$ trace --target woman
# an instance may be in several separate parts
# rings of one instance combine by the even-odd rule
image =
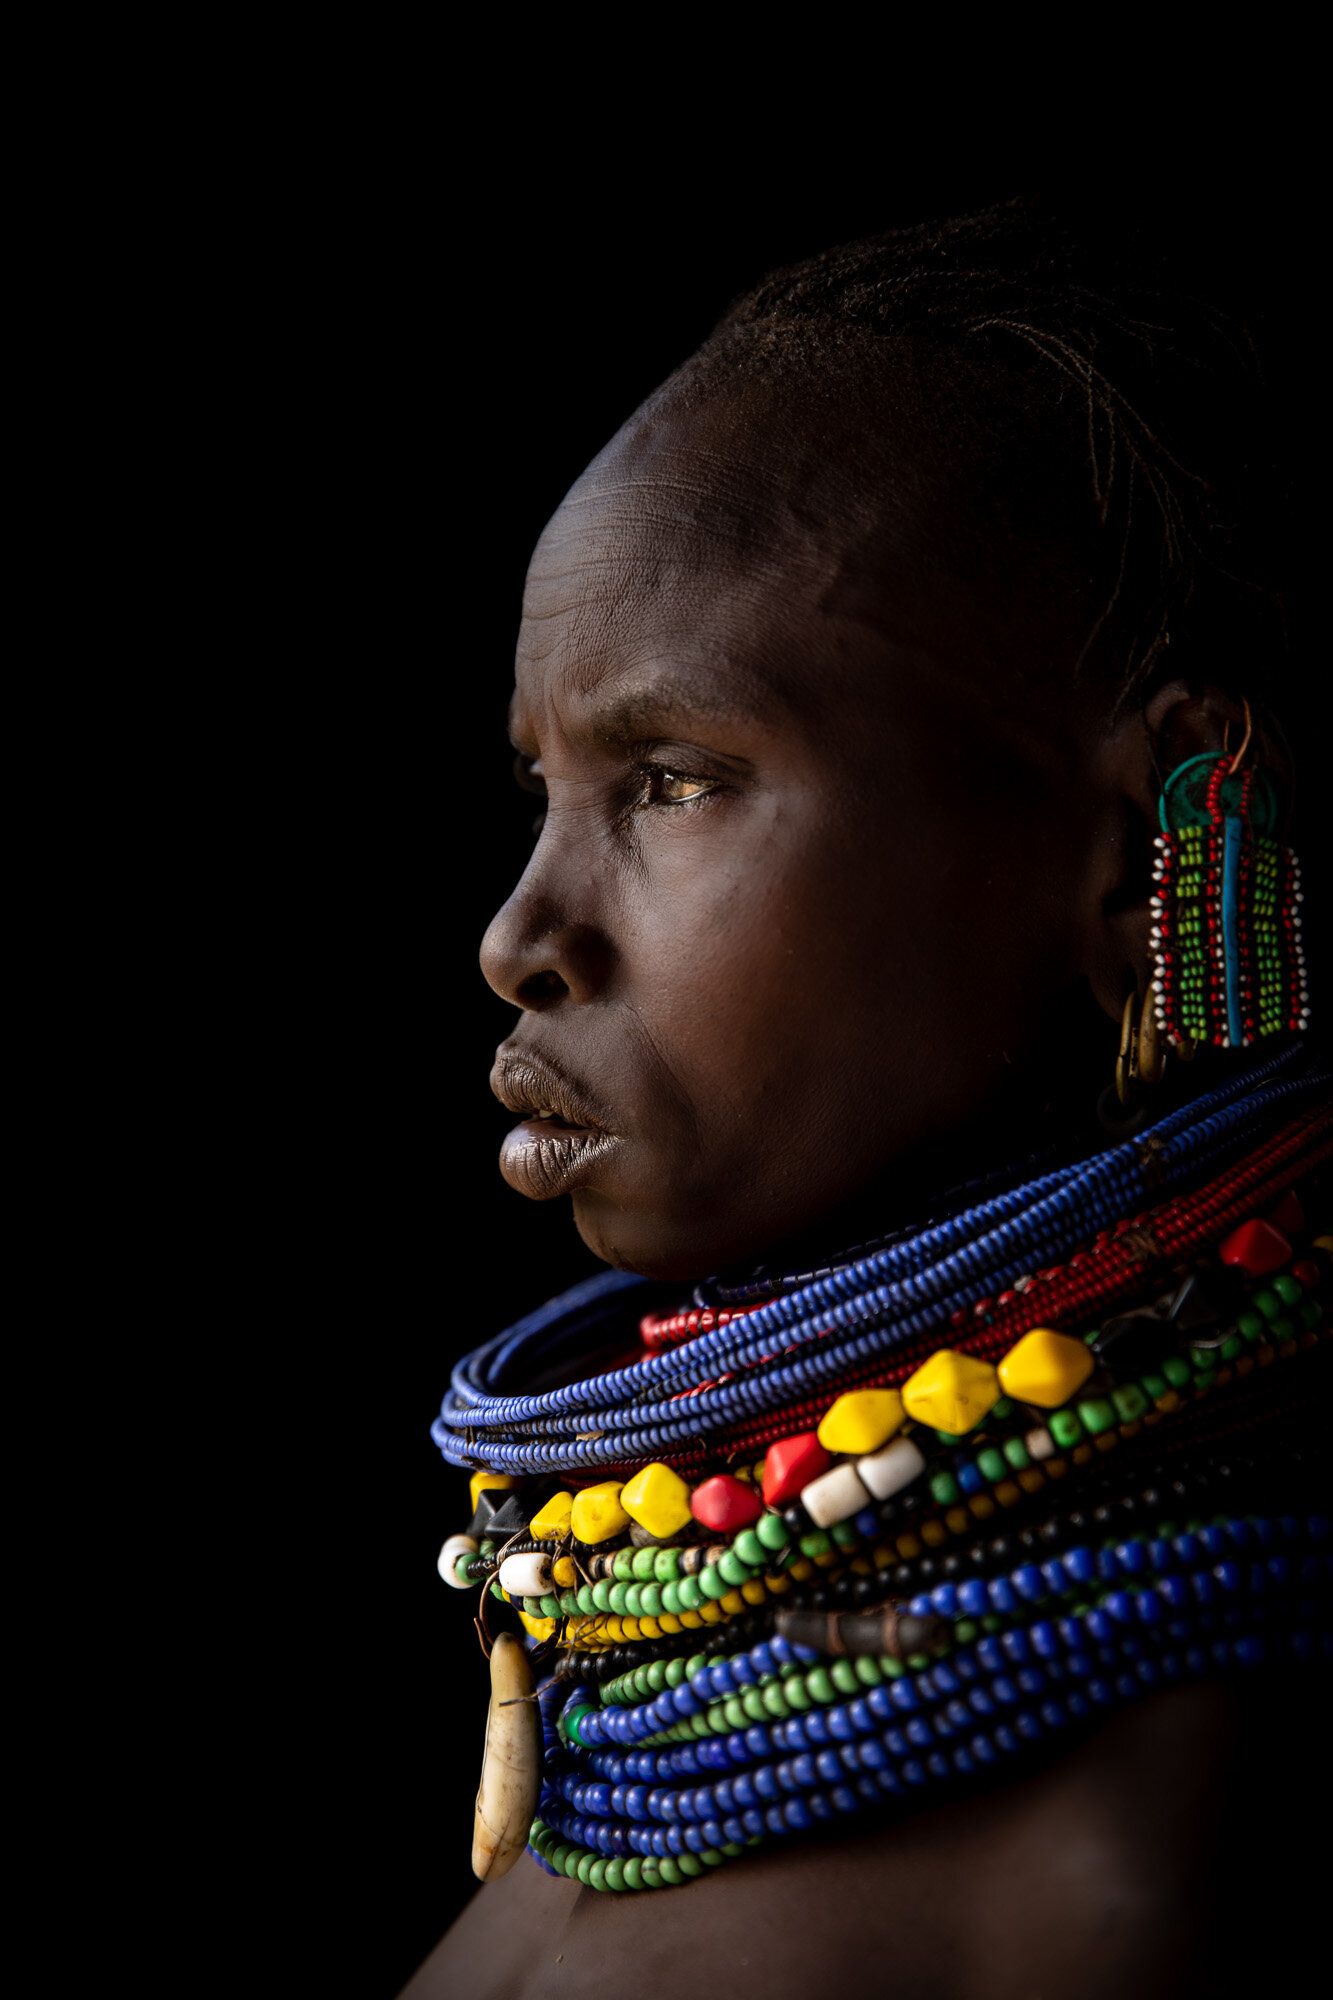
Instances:
[[[469,1357],[435,1429],[447,1459],[474,1469],[474,1518],[440,1563],[492,1616],[494,1691],[474,1862],[486,1885],[408,1993],[609,1995],[712,1978],[738,1997],[881,1986],[912,1995],[1217,1991],[1272,1957],[1254,1896],[1235,1895],[1237,1854],[1303,1754],[1311,1659],[1327,1626],[1307,1425],[1320,1396],[1327,1079],[1308,1044],[1281,614],[1267,543],[1258,395],[1245,343],[1217,316],[1018,207],[848,247],[765,281],[616,436],[557,510],[530,567],[511,718],[520,781],[546,800],[532,862],[484,941],[486,977],[520,1011],[492,1084],[518,1121],[501,1152],[505,1178],[535,1200],[569,1194],[582,1240],[614,1270]]]

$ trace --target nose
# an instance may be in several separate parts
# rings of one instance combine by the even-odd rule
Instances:
[[[610,942],[598,926],[573,914],[556,894],[540,867],[541,843],[531,865],[487,929],[480,950],[481,969],[489,985],[499,996],[525,1011],[545,1011],[563,1002],[586,1003],[604,989],[612,957]]]

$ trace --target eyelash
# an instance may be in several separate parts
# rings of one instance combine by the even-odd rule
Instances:
[[[720,780],[678,772],[661,763],[641,761],[636,767],[641,783],[641,793],[629,802],[629,811],[661,807],[674,812],[694,807],[719,790]],[[515,777],[522,788],[532,794],[545,798],[544,780],[533,773],[534,760],[521,755],[515,758]],[[655,781],[698,786],[699,790],[684,798],[653,797],[649,794]],[[539,835],[546,816],[544,809],[534,821],[533,832]]]
[[[659,763],[643,762],[638,767],[640,777],[644,780],[645,790],[650,789],[654,780],[701,787],[694,793],[682,799],[642,796],[634,801],[635,807],[664,806],[673,811],[696,805],[718,789],[718,781],[679,772]]]

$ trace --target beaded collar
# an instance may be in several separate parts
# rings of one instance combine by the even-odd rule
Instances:
[[[484,1880],[501,1873],[526,1846],[543,1867],[613,1892],[676,1884],[765,1843],[956,1787],[1026,1757],[1148,1689],[1222,1670],[1307,1657],[1329,1638],[1325,1528],[1302,1438],[1324,1366],[1324,1307],[1333,1267],[1317,1172],[1333,1144],[1326,1074],[1299,1045],[1237,1077],[1121,1145],[1029,1181],[760,1300],[641,1316],[643,1360],[536,1394],[520,1385],[628,1334],[641,1314],[641,1281],[609,1272],[575,1288],[463,1358],[432,1432],[447,1461],[472,1471],[472,1520],[441,1550],[440,1574],[460,1590],[481,1586],[483,1641],[490,1601],[508,1602],[522,1631],[493,1643],[492,1702],[473,1863]]]

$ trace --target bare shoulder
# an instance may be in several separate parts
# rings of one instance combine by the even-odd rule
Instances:
[[[558,1880],[525,1862],[479,1893],[403,1993],[403,2000],[620,2000],[643,1991],[676,1992],[698,1976],[732,1999],[799,2000],[841,1987],[865,1992],[872,1967],[900,2000],[1033,2000],[1033,1996],[1077,1993],[1081,2000],[1182,2000],[1246,1990],[1260,1951],[1272,1970],[1275,1915],[1270,1897],[1257,1898],[1245,1856],[1255,1853],[1256,1819],[1278,1826],[1308,1777],[1314,1692],[1285,1702],[1260,1685],[1245,1693],[1212,1684],[1158,1695],[1113,1718],[1063,1759],[1012,1783],[853,1835],[740,1860],[677,1891],[610,1897]],[[1278,1933],[1295,1955],[1302,1897],[1285,1842],[1291,1908]]]

